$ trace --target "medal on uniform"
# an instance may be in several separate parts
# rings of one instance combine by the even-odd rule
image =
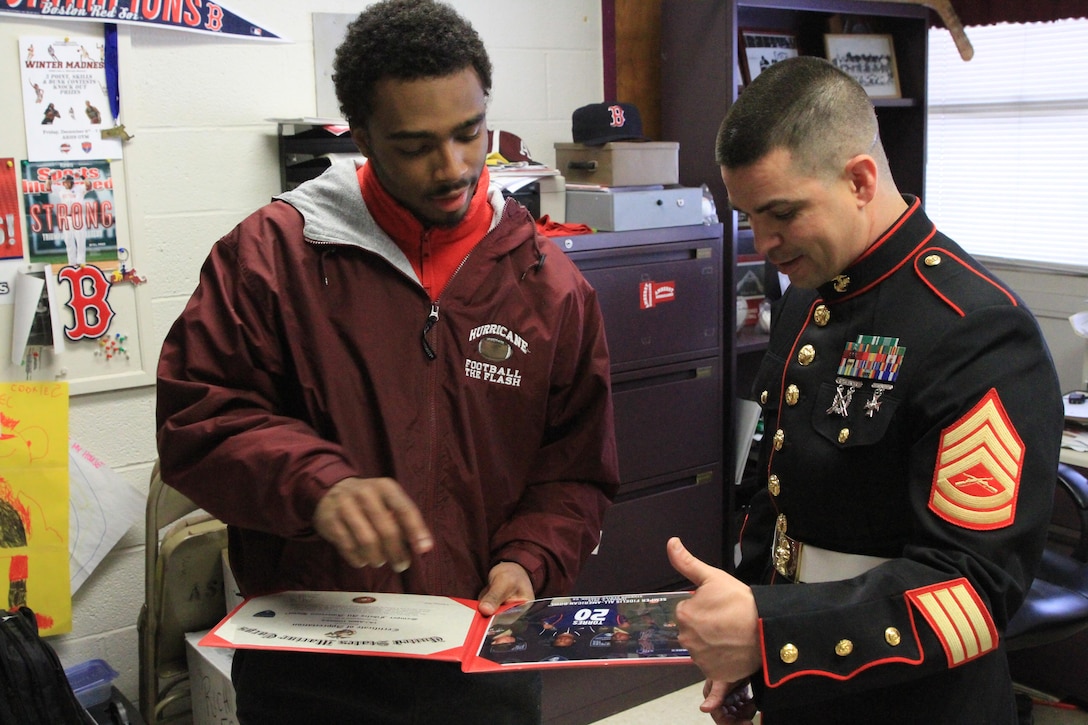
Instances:
[[[848,417],[848,409],[853,397],[855,390],[861,388],[863,383],[843,377],[837,377],[835,382],[837,384],[835,397],[831,405],[826,412],[828,414],[837,414],[843,417]]]
[[[859,335],[854,342],[847,342],[841,357],[836,380],[838,386],[835,400],[826,413],[836,413],[846,418],[854,389],[864,385],[860,380],[870,380],[874,392],[864,406],[866,416],[872,418],[881,408],[883,394],[892,389],[906,352],[905,346],[899,345],[899,338],[870,335]],[[843,390],[846,384],[855,386],[849,390]]]
[[[881,404],[880,398],[887,390],[891,390],[894,386],[890,384],[882,383],[873,383],[873,395],[865,404],[866,416],[871,418],[879,411]]]

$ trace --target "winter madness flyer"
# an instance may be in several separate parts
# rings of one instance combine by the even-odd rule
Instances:
[[[122,155],[121,139],[117,138],[103,138],[100,132],[113,126],[106,79],[105,47],[102,39],[89,36],[20,36],[21,73],[23,84],[23,105],[28,161],[67,160],[79,161],[120,159]]]

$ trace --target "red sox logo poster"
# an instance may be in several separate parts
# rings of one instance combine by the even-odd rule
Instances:
[[[58,281],[67,283],[71,291],[71,297],[66,303],[73,315],[73,323],[64,327],[65,336],[70,340],[95,339],[102,337],[108,330],[115,314],[108,301],[111,284],[109,280],[101,270],[93,266],[66,266],[57,273]]]

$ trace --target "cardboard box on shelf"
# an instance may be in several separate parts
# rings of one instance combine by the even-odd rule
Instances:
[[[594,184],[607,187],[619,186],[670,185],[679,183],[678,158],[679,143],[673,142],[632,142],[609,142],[600,146],[589,146],[578,143],[555,143],[556,167],[569,183]]]

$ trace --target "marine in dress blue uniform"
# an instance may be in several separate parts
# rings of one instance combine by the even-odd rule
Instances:
[[[1036,322],[1018,297],[933,226],[916,199],[908,198],[909,210],[870,250],[835,279],[814,290],[790,288],[779,304],[768,351],[755,381],[766,424],[759,465],[766,486],[754,497],[743,535],[739,578],[760,585],[808,581],[807,586],[755,586],[754,591],[760,615],[764,671],[759,696],[765,722],[982,723],[1016,722],[1001,632],[1028,588],[1050,515],[1062,417],[1058,385]]]
[[[763,405],[764,431],[758,466],[765,486],[752,498],[740,541],[742,557],[734,576],[694,559],[675,538],[667,544],[671,563],[697,586],[691,598],[676,607],[681,639],[709,680],[703,708],[721,722],[744,722],[752,708],[737,695],[750,678],[764,725],[788,723],[1012,725],[1018,719],[1003,643],[1003,629],[1026,595],[1045,540],[1053,499],[1063,413],[1057,377],[1037,323],[1017,296],[927,219],[919,199],[899,193],[882,143],[875,110],[863,87],[825,60],[802,56],[774,64],[744,89],[721,126],[715,150],[732,206],[749,215],[756,250],[790,278],[791,285],[773,312],[771,339],[753,391]]]

